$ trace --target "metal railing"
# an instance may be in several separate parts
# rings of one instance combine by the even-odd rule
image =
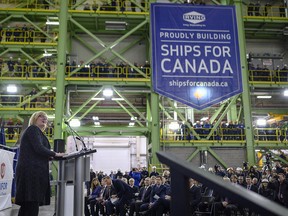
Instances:
[[[18,140],[20,136],[22,129],[22,125],[4,125],[4,129],[6,142]],[[50,125],[45,131],[44,133],[49,139],[53,137],[54,131],[54,127],[50,127]]]
[[[80,4],[75,0],[69,0],[68,4],[68,8],[71,10],[80,11],[80,10],[84,12],[89,11],[110,11],[108,12],[118,11],[125,12],[123,11],[136,12],[143,12],[149,10],[149,7],[150,1],[146,0],[141,2],[137,4],[141,6],[142,7],[139,7],[131,1],[127,0],[126,1],[118,0],[115,1],[110,3],[103,1],[99,1],[96,3],[90,4],[86,4],[83,0]],[[12,8],[14,9],[17,5],[21,4],[22,8],[26,9],[47,10],[59,10],[60,8],[60,3],[59,5],[60,0],[52,0],[48,1],[38,0],[24,2],[19,0],[0,0],[0,4],[6,4],[4,8]]]
[[[83,77],[88,78],[144,78],[148,77],[149,78],[151,74],[150,69],[151,68],[143,67],[137,68],[144,74],[141,74],[133,68],[125,66],[126,67],[100,66],[91,67],[89,66],[85,66],[80,69],[76,72],[73,71],[79,68],[78,66],[67,66],[65,67],[66,73],[66,77],[75,77],[79,78]]]
[[[198,128],[194,129],[199,136],[200,140],[192,134],[193,133],[188,130],[183,131],[185,132],[170,130],[161,133],[160,140],[181,141],[195,141],[204,140],[217,141],[215,142],[222,141],[245,141],[246,139],[245,128],[222,128],[218,127],[214,132],[209,139],[206,139],[212,129],[213,128]],[[254,128],[253,133],[254,131],[254,139],[260,141],[288,141],[288,128],[277,128],[271,127],[269,128]]]
[[[27,43],[33,43],[37,42],[44,43],[48,42],[51,43],[56,43],[56,39],[58,38],[58,32],[45,33],[49,36],[46,36],[43,32],[35,30],[23,30],[20,28],[11,28],[9,29],[3,29],[0,33],[0,42],[9,42],[22,43],[20,42]]]
[[[187,216],[191,215],[189,208],[189,178],[192,178],[200,182],[204,185],[214,190],[223,196],[229,197],[233,197],[233,200],[237,200],[237,203],[242,207],[247,207],[253,211],[263,215],[276,216],[287,216],[287,209],[261,196],[254,192],[249,191],[245,188],[234,186],[222,180],[218,177],[197,167],[192,165],[192,164],[182,160],[171,153],[157,152],[157,156],[160,162],[165,164],[170,167],[171,179],[171,216]]]
[[[33,98],[29,95],[2,95],[1,93],[0,98],[0,109],[5,107],[8,108],[10,107],[16,109],[21,109],[38,108],[54,108],[55,98],[55,96],[48,95],[42,96],[38,96],[37,98]]]
[[[288,70],[249,70],[249,81],[252,82],[257,82],[282,83],[288,82]]]
[[[263,17],[283,17],[283,18],[287,17],[287,8],[281,5],[269,6],[262,5],[254,7],[249,7],[249,5],[243,5],[243,16],[247,16],[252,18]],[[259,6],[259,10],[258,8]]]

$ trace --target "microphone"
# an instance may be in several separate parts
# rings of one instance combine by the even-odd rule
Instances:
[[[77,136],[75,138],[80,141],[82,142],[83,146],[83,150],[87,150],[86,144],[85,143],[82,137],[80,137],[75,131],[75,133]]]

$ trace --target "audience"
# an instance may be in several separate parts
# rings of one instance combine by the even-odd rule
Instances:
[[[170,172],[166,169],[161,175],[154,175],[141,180],[144,184],[140,186],[140,190],[136,187],[133,177],[126,184],[122,175],[113,175],[113,179],[106,175],[102,177],[103,172],[96,173],[96,178],[102,178],[102,186],[100,186],[98,180],[93,179],[91,186],[91,195],[87,198],[85,210],[85,216],[92,214],[92,216],[101,214],[105,215],[109,215],[113,214],[118,215],[140,216],[140,215],[159,216],[170,211],[170,207],[172,196],[170,186],[170,182],[166,182],[170,177]],[[285,207],[288,207],[288,184],[286,177],[288,174],[287,169],[278,162],[274,162],[267,168],[259,169],[255,166],[245,167],[247,166],[244,162],[243,168],[239,167],[235,168],[231,167],[226,170],[219,166],[210,167],[208,170],[215,174],[215,178],[221,178],[235,186],[240,185],[246,189],[258,194],[280,204]],[[253,211],[240,205],[231,197],[223,196],[218,192],[206,187],[192,178],[189,181],[189,200],[191,215],[196,211],[208,211],[212,204],[216,216],[221,213],[225,215],[232,215],[238,212],[242,215],[254,215]],[[203,196],[210,197],[214,199],[209,199],[211,203],[210,206],[201,202]],[[216,173],[220,171],[224,173],[224,178]],[[255,177],[255,173],[258,173],[259,179]],[[143,170],[139,168],[139,173]]]

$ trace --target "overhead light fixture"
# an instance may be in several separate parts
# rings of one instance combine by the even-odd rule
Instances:
[[[199,120],[201,121],[205,121],[209,119],[208,117],[204,117]]]
[[[81,121],[80,123],[79,119],[72,119],[70,122],[70,126],[73,127],[77,127],[81,126]]]
[[[59,25],[59,21],[46,21],[46,25]]]
[[[45,57],[49,57],[53,55],[52,53],[44,53],[43,56]]]
[[[17,91],[17,86],[15,85],[8,85],[7,88],[7,92],[10,93],[16,93]]]
[[[110,100],[119,101],[124,101],[124,99],[122,98],[113,98]]]
[[[95,121],[97,122],[94,122],[95,127],[96,126],[100,126],[100,122],[99,121]]]
[[[99,117],[98,116],[94,116],[91,118],[95,121],[99,121]]]
[[[267,121],[265,120],[267,119],[257,119],[256,123],[258,127],[259,126],[266,126]]]
[[[103,94],[105,97],[109,97],[113,96],[113,90],[111,88],[107,88],[103,90]]]
[[[105,21],[105,30],[126,30],[128,23],[123,21]]]
[[[96,97],[91,99],[92,100],[101,101],[106,99],[104,98],[99,98]]]
[[[284,96],[288,96],[288,90],[285,90],[284,92]]]
[[[48,117],[47,115],[48,119],[55,119],[55,115],[48,115]]]
[[[47,17],[46,24],[47,25],[59,25],[59,18],[57,17]]]
[[[129,122],[129,125],[130,127],[135,126],[135,122]]]
[[[179,129],[179,125],[178,122],[171,122],[168,127],[169,127],[170,130],[178,130]]]
[[[256,97],[259,99],[271,99],[273,97],[269,95],[261,95]]]

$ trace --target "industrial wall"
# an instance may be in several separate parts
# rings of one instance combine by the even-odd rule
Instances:
[[[246,150],[243,148],[239,148],[236,147],[232,148],[211,148],[227,165],[227,166],[236,168],[237,167],[242,167],[243,162],[246,161]],[[186,160],[196,149],[197,148],[189,147],[164,147],[166,148],[161,150],[174,154],[182,160]],[[217,164],[220,165],[220,163],[208,152],[206,153],[204,157],[204,163],[206,168],[213,167]],[[202,163],[201,162],[200,155],[199,153],[191,160],[191,164],[192,164],[199,167],[204,164]]]
[[[144,40],[140,40],[141,38],[140,36],[130,36],[125,39],[118,44],[113,47],[113,50],[121,54],[121,55],[132,63],[138,63],[138,65],[143,65],[147,59],[146,60],[147,53],[146,55],[147,45]],[[71,52],[70,55],[72,56],[70,60],[71,62],[74,58],[78,64],[82,60],[84,61],[90,58],[96,54],[92,52],[84,46],[77,40],[72,40]],[[100,44],[90,37],[86,35],[81,35],[81,39],[92,46],[95,49],[99,51],[103,49],[103,48]],[[112,43],[121,37],[118,35],[113,36],[111,35],[97,35],[101,41],[108,45]],[[98,59],[95,61],[99,60],[103,61],[104,60],[108,60],[116,55],[111,52],[107,51]],[[140,41],[124,53],[119,52],[133,43],[133,42],[138,40]],[[122,62],[122,59],[116,58],[112,61],[116,64]]]

